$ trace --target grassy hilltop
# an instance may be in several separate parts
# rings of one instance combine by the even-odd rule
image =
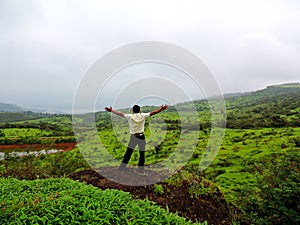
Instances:
[[[150,118],[147,122],[145,131],[147,142],[146,165],[161,162],[172,154],[179,155],[186,151],[191,154],[181,173],[156,186],[148,187],[147,191],[157,194],[158,201],[166,197],[177,184],[184,186],[191,201],[219,204],[224,195],[228,205],[221,206],[226,210],[233,206],[234,210],[223,220],[214,219],[213,207],[206,214],[199,212],[198,218],[186,213],[181,215],[202,221],[206,220],[211,224],[226,224],[230,223],[241,224],[251,222],[255,224],[295,224],[300,221],[299,209],[300,167],[300,84],[295,82],[290,84],[274,85],[258,91],[224,95],[227,115],[225,135],[216,158],[205,171],[198,171],[199,163],[208,150],[206,149],[210,136],[211,127],[209,102],[205,100],[183,103],[170,107],[167,111]],[[20,179],[59,178],[67,176],[80,178],[79,173],[90,169],[76,146],[73,150],[46,155],[29,155],[25,157],[19,157],[16,152],[29,152],[57,148],[57,146],[72,146],[76,145],[70,115],[57,115],[28,112],[0,112],[0,158],[5,159],[0,161],[0,173],[2,177],[12,177]],[[128,127],[125,120],[105,112],[97,112],[96,116],[96,129],[105,149],[118,160],[122,159],[128,140]],[[93,160],[93,166],[97,168],[107,164],[107,159],[103,157],[100,147],[96,144],[100,141],[96,138],[89,141],[96,146],[86,146],[85,157]],[[4,221],[7,210],[14,210],[6,208],[11,204],[2,199],[0,203],[0,222]],[[137,165],[139,151],[135,151],[130,162],[131,166]],[[85,176],[84,181],[99,186],[94,177]],[[195,105],[197,109],[196,121],[189,119]],[[89,138],[89,130],[80,134],[77,140]],[[180,164],[180,159],[175,157],[166,163]],[[144,112],[153,110],[152,106],[141,108]],[[184,221],[178,218],[171,216],[170,220]],[[18,181],[3,179],[2,183]],[[27,205],[23,202],[24,210],[28,210]],[[200,129],[194,125],[200,122]],[[47,201],[47,194],[41,194]],[[219,214],[226,212],[220,208]],[[36,199],[31,198],[32,206]],[[178,208],[171,209],[176,212]]]

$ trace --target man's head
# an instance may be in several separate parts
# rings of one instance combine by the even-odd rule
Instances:
[[[134,105],[133,108],[133,112],[135,113],[139,113],[140,111],[140,106],[136,105]]]

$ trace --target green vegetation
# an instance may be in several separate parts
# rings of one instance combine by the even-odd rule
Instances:
[[[54,118],[59,115],[54,114],[42,113],[35,113],[30,111],[18,112],[2,112],[0,109],[0,122],[4,122],[3,123],[7,122],[11,122],[24,121],[33,120],[41,118]]]
[[[300,169],[300,153],[295,151],[278,154],[272,154],[271,157],[265,157],[254,165],[253,169],[255,170],[257,182],[256,189],[245,188],[239,199],[240,204],[242,204],[244,209],[248,216],[250,218],[258,224],[270,225],[291,224],[299,224],[300,220],[300,216],[299,212],[300,206],[300,175],[299,177]]]
[[[154,192],[159,194],[162,195],[164,194],[164,190],[162,185],[160,184],[155,184],[154,187]]]
[[[169,212],[156,205],[152,201],[133,200],[129,193],[116,190],[101,190],[89,185],[63,178],[59,179],[53,179],[29,181],[12,179],[5,179],[1,178],[0,181],[0,223],[5,224],[104,224],[173,224],[192,224],[191,222],[175,214]]]
[[[75,142],[75,140],[71,122],[71,116],[58,116],[54,117],[52,116],[48,118],[42,118],[19,122],[0,122],[0,144],[6,145],[9,144],[51,144],[65,142]]]
[[[266,89],[247,94],[226,99],[227,111],[227,128],[246,128],[269,127],[300,127],[300,109],[299,105],[300,93],[300,89],[299,84],[292,84],[294,85],[270,86]]]
[[[64,152],[59,152],[54,154],[40,155],[37,156],[31,155],[23,157],[15,156],[7,154],[5,156],[5,160],[0,160],[0,177],[12,177],[20,179],[27,179],[29,180],[41,178],[62,177],[67,176],[81,170],[89,169],[89,167],[77,148],[73,149],[75,150]]]
[[[228,200],[235,201],[238,194],[246,187],[253,187],[256,183],[255,174],[252,169],[255,164],[256,163],[273,154],[279,154],[288,152],[297,149],[299,152],[299,147],[297,147],[294,140],[300,136],[300,128],[264,128],[262,129],[227,129],[223,144],[216,158],[210,166],[205,172],[205,176],[209,179],[217,183],[218,185],[225,194]],[[196,160],[192,160],[190,165],[198,164]]]

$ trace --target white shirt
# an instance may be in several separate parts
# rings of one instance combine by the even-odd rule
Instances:
[[[130,134],[143,133],[144,131],[144,126],[146,118],[150,116],[150,113],[135,113],[131,114],[124,114],[125,117],[128,121],[130,128]]]

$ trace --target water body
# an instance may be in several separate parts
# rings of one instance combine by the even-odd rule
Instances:
[[[0,160],[4,160],[5,158],[5,157],[9,156],[14,157],[20,157],[27,156],[31,155],[36,156],[44,154],[51,154],[59,152],[60,152],[64,151],[61,149],[57,150],[59,149],[51,149],[47,150],[34,151],[24,152],[14,152],[6,153],[0,152]]]

